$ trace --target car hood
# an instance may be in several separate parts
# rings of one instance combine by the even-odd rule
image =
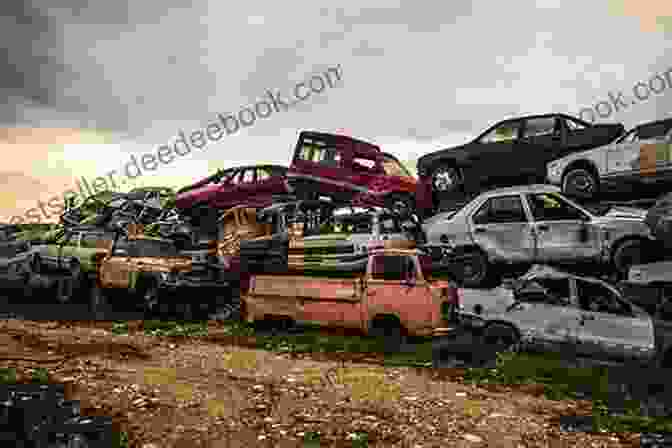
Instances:
[[[615,220],[632,220],[639,221],[643,222],[647,214],[647,210],[631,207],[614,206],[610,208],[606,213],[598,217],[598,220],[606,221]]]
[[[505,312],[509,306],[516,302],[516,300],[512,289],[506,288],[501,286],[489,290],[479,289],[461,288],[458,292],[460,303],[462,307],[462,311],[468,313],[476,313],[475,307],[480,306],[483,311],[481,315],[484,316]]]
[[[431,153],[427,154],[423,156],[418,159],[417,164],[418,171],[424,170],[428,168],[432,164],[434,160],[450,156],[453,157],[464,157],[469,151],[469,149],[475,144],[472,142],[453,147],[447,148]]]

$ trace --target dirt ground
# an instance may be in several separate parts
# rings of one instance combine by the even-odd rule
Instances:
[[[486,387],[461,384],[458,369],[387,368],[343,355],[308,355],[299,357],[251,349],[249,340],[230,338],[220,326],[212,325],[208,337],[200,339],[179,339],[143,335],[141,321],[129,323],[129,336],[110,333],[112,322],[39,322],[20,320],[1,320],[0,325],[0,367],[14,367],[22,378],[27,378],[36,367],[49,369],[52,382],[65,383],[69,398],[81,400],[83,415],[111,415],[120,429],[128,433],[130,447],[298,447],[309,446],[354,447],[358,446],[426,448],[435,447],[609,447],[638,446],[638,434],[593,434],[560,432],[556,420],[558,416],[570,413],[587,416],[592,410],[589,402],[551,401],[543,397],[538,387]],[[320,444],[308,445],[303,441],[319,433]],[[356,444],[367,433],[368,444]]]

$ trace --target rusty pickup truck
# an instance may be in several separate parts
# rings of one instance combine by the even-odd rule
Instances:
[[[394,249],[377,249],[369,254],[367,267],[364,275],[351,278],[323,278],[283,275],[258,275],[252,277],[250,289],[242,298],[243,316],[246,321],[252,323],[269,319],[355,329],[380,338],[396,347],[400,346],[406,336],[439,336],[449,331],[459,306],[456,290],[453,284],[446,281],[435,281],[423,275],[422,253],[416,250]]]

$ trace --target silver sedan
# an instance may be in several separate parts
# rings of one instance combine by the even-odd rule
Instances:
[[[496,265],[500,263],[519,263],[596,262],[612,268],[621,275],[626,275],[630,265],[642,263],[653,239],[649,227],[644,223],[645,211],[633,208],[614,208],[602,213],[590,211],[562,195],[559,188],[549,185],[530,185],[496,189],[479,195],[456,212],[441,213],[430,218],[422,224],[430,246],[441,248],[442,259],[440,264],[458,269],[457,275],[467,287],[484,286],[497,273]]]
[[[464,289],[459,291],[460,303],[460,317],[466,326],[481,328],[485,343],[495,345],[497,349],[503,350],[513,345],[521,346],[531,351],[555,352],[562,355],[607,363],[633,362],[647,364],[658,359],[653,322],[646,312],[622,297],[619,291],[607,283],[593,278],[577,276],[544,266],[535,266],[526,274],[517,280],[511,289],[500,288],[490,291]]]

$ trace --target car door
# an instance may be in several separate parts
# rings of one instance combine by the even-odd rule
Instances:
[[[525,195],[534,222],[532,226],[537,252],[537,261],[542,262],[550,262],[593,259],[598,257],[600,252],[599,237],[597,229],[590,225],[591,217],[556,193],[537,193]]]
[[[616,179],[629,182],[639,182],[640,174],[640,161],[641,157],[640,150],[640,141],[637,128],[631,130],[621,137],[615,142],[607,146],[605,152],[605,172],[602,176],[606,179]]]
[[[569,117],[563,116],[561,119],[566,130],[565,145],[565,154],[583,150],[588,148],[595,147],[598,140],[603,140],[605,144],[610,143],[608,136],[614,132],[610,129],[591,126],[589,123]]]
[[[641,127],[638,133],[639,140],[638,144],[639,156],[638,160],[639,165],[634,168],[638,168],[640,177],[643,182],[650,183],[666,180],[669,180],[672,167],[672,130],[670,130],[670,123],[663,122],[655,125]]]
[[[516,156],[517,172],[531,181],[542,181],[546,171],[546,164],[557,158],[564,156],[564,144],[565,134],[564,129],[559,118],[555,116],[546,116],[524,119],[521,136],[516,143]]]
[[[377,314],[392,314],[397,316],[402,324],[407,327],[419,328],[431,324],[434,303],[431,296],[429,285],[418,271],[419,267],[413,258],[404,254],[380,254],[372,257],[369,262],[370,266],[367,270],[366,285],[366,312],[370,319]]]
[[[499,183],[510,184],[520,176],[517,170],[518,157],[515,152],[522,126],[522,120],[507,120],[495,125],[476,141],[477,145],[470,148],[468,156],[468,163],[473,171],[482,179],[488,178],[488,185],[495,185]]]
[[[474,242],[490,256],[500,260],[526,262],[534,261],[536,257],[536,244],[530,220],[523,206],[521,195],[516,194],[493,197],[485,201],[470,218],[469,232]]]
[[[326,196],[342,195],[353,188],[347,177],[351,174],[349,164],[352,158],[350,145],[344,142],[334,141],[329,142],[310,139],[306,139],[294,160],[293,167],[307,180],[317,189],[319,194]],[[345,156],[350,153],[350,157]]]
[[[655,354],[655,341],[653,324],[651,319],[646,313],[638,311],[627,302],[621,298],[617,291],[598,281],[592,281],[576,278],[577,291],[581,312],[578,329],[578,337],[580,342],[578,346],[580,356],[589,357],[602,361],[615,362],[622,362],[635,361],[645,362],[651,359]]]
[[[580,311],[571,301],[571,285],[569,277],[555,278],[542,275],[526,279],[523,284],[516,288],[515,296],[518,301],[506,314],[506,319],[515,323],[521,332],[527,349],[531,351],[544,352],[552,352],[571,359],[575,354],[575,348],[578,335],[578,326]]]
[[[352,326],[358,328],[361,321],[359,317],[359,310],[358,306],[361,300],[359,289],[360,280],[351,278],[340,279],[336,278],[329,278],[313,279],[306,277],[297,279],[298,318],[302,322],[316,324],[323,326],[335,327]]]

